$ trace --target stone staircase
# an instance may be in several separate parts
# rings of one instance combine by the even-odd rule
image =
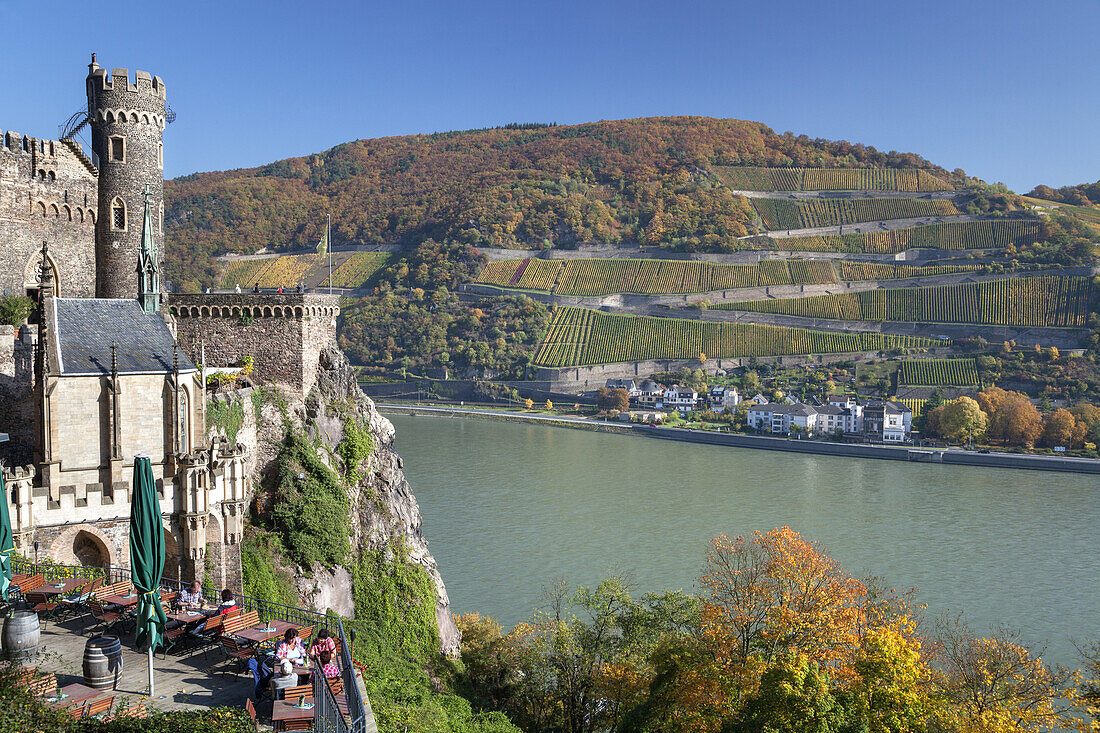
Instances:
[[[60,142],[66,146],[71,153],[79,159],[93,176],[98,176],[98,170],[88,156],[84,153],[80,144],[71,138],[62,138]]]

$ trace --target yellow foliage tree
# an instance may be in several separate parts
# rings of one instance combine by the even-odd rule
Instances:
[[[533,400],[529,398],[528,398],[524,400],[524,402],[525,408],[529,410],[533,408]]]

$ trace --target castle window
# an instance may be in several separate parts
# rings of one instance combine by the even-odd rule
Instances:
[[[54,182],[56,180],[56,176],[54,172],[50,170],[47,174],[47,177],[50,182]]]
[[[158,166],[163,168],[163,143],[158,143],[157,153],[158,161]]]
[[[46,174],[45,170],[41,169],[39,169],[38,174],[39,179],[41,180],[45,180],[46,178]]]
[[[110,160],[118,162],[125,162],[125,138],[120,136],[110,137]]]
[[[46,216],[46,205],[42,202],[38,202],[38,209],[39,213],[44,219]]]
[[[112,204],[112,229],[121,231],[126,229],[126,222],[127,218],[125,202],[120,198],[116,198]]]

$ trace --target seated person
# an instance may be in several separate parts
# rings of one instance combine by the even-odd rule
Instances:
[[[221,596],[222,601],[217,612],[221,615],[225,615],[231,611],[235,610],[239,607],[236,601],[233,592],[227,588],[222,591]]]
[[[189,589],[182,589],[177,597],[176,602],[178,606],[181,610],[194,610],[202,608],[205,602],[202,593],[202,587],[200,581],[195,581]]]
[[[319,655],[319,661],[322,666],[322,671],[326,678],[340,677],[340,671],[336,664],[333,663],[333,654],[329,651],[322,651]]]
[[[276,668],[275,674],[270,679],[270,686],[274,699],[279,699],[281,690],[298,685],[298,676],[294,673],[293,664],[290,660],[283,659]]]
[[[336,646],[335,641],[329,634],[327,629],[322,628],[318,632],[314,643],[309,650],[309,656],[317,659],[322,651],[327,651],[335,653]]]
[[[286,630],[282,641],[277,645],[275,655],[277,659],[290,661],[294,663],[300,663],[305,661],[306,657],[306,652],[304,644],[300,638],[298,638],[296,629],[291,628]]]

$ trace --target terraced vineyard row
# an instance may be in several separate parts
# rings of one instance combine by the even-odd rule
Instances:
[[[929,287],[874,290],[855,293],[719,304],[719,308],[830,319],[876,321],[908,321],[942,323],[965,323],[1016,326],[1080,327],[1085,325],[1092,289],[1089,279],[1077,277],[1041,276],[1035,277]]]
[[[745,167],[719,167],[719,172],[730,187],[737,190],[760,191],[816,191],[839,190],[871,190],[913,192],[925,192],[949,190],[948,184],[924,170],[917,169],[773,168]]]
[[[975,359],[933,359],[931,360],[908,360],[901,363],[898,376],[898,384],[910,386],[979,386],[980,382]]]
[[[890,254],[917,247],[951,250],[1002,248],[1011,244],[1018,247],[1035,243],[1040,239],[1039,222],[1026,220],[987,220],[979,221],[947,222],[882,232],[836,235],[824,235],[775,239],[759,237],[743,241],[746,249],[772,249],[792,251],[829,251],[876,254]]]
[[[736,265],[694,261],[669,260],[602,259],[532,260],[491,261],[475,280],[484,284],[550,292],[562,295],[600,296],[615,293],[662,294],[707,292],[729,289],[794,284],[831,284],[839,281],[909,278],[979,270],[979,265],[914,266],[890,263],[833,262],[822,260],[767,260],[751,265]]]
[[[490,263],[476,279],[479,283],[533,290],[552,291],[564,295],[604,295],[612,293],[632,293],[651,294],[704,292],[725,289],[790,284],[833,283],[837,281],[832,264],[825,261],[767,260],[751,265],[734,265],[695,261],[638,259],[585,259],[549,260],[531,259],[520,277],[516,276],[524,259]]]
[[[939,342],[913,337],[863,333],[837,333],[761,325],[617,315],[577,308],[561,308],[556,313],[546,336],[535,355],[534,363],[545,366],[559,367],[655,359],[697,359],[701,354],[709,357],[770,356],[802,354],[882,351],[887,349],[928,347]]]
[[[940,265],[918,266],[889,263],[878,263],[856,262],[843,260],[838,263],[840,272],[840,279],[844,281],[879,280],[885,280],[932,276],[962,272],[973,272],[981,269],[981,265]]]
[[[899,399],[898,401],[902,403],[912,411],[912,417],[915,419],[919,417],[923,414],[925,406],[928,400],[924,399]]]

